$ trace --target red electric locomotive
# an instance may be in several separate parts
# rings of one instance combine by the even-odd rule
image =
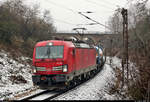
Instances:
[[[93,71],[97,70],[96,63],[96,49],[92,46],[89,45],[85,43],[74,43],[70,41],[50,40],[49,41],[45,41],[39,42],[37,43],[34,49],[33,56],[33,69],[32,67],[33,73],[32,78],[34,85],[37,85],[41,87],[42,88],[48,88],[46,89],[53,88],[61,88],[67,86],[65,85],[69,85],[69,83],[75,81],[74,79],[79,79],[84,78],[89,76],[91,71]]]

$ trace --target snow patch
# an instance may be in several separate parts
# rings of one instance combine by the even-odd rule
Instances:
[[[146,8],[149,9],[150,9],[150,0],[148,0],[148,2],[146,4]]]
[[[9,55],[10,54],[2,50],[1,52],[0,50],[0,100],[2,100],[9,97],[9,98],[14,96],[16,94],[20,92],[24,92],[23,91],[28,89],[32,87],[33,87],[32,80],[31,80],[32,78],[30,65],[28,63],[22,64],[24,63],[18,63],[20,62],[16,61],[15,60],[8,57]],[[25,57],[22,57],[19,59],[22,59],[22,62],[26,62],[24,61],[30,58]]]

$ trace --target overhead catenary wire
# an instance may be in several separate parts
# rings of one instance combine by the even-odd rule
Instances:
[[[76,11],[69,8],[60,4],[53,2],[49,0],[46,1],[49,2],[49,3],[54,5],[58,7],[60,7],[64,9],[68,10],[74,13],[76,13]]]
[[[100,25],[105,27],[109,29],[110,31],[110,28],[101,23],[98,22],[85,15],[80,12],[78,13],[80,14],[86,18],[97,23],[97,24],[101,24]]]
[[[109,13],[113,13],[111,12],[114,11],[118,10],[119,7],[120,9],[119,5],[116,5],[117,8],[115,9],[116,8],[113,9],[104,5],[98,5],[100,4],[93,1],[85,0],[86,1],[89,3],[96,5],[100,7],[103,7],[108,9],[111,10]]]
[[[53,1],[48,0],[47,2],[48,2],[58,7],[60,7],[70,11],[76,14],[78,14],[80,13],[67,7],[57,3],[51,2]],[[105,27],[110,30],[110,28],[101,23],[98,22],[86,16],[86,18],[87,18],[92,21],[96,22],[97,24],[101,24],[100,25]],[[76,24],[72,24],[65,21],[59,20],[58,19],[56,20],[67,24],[74,25]],[[105,6],[105,8],[110,9],[113,11],[114,10]],[[90,0],[85,0],[88,1]],[[95,4],[96,4],[96,3],[95,2]]]
[[[80,12],[77,12],[86,18],[102,26],[110,30],[111,30],[109,27],[95,20],[94,20],[91,18],[85,15]],[[115,31],[116,33],[120,33],[121,32]]]
[[[72,9],[65,6],[61,4],[59,4],[49,0],[47,0],[47,2],[56,6],[60,8],[62,8],[70,11],[76,14],[79,12],[77,11]],[[100,5],[102,6],[97,5],[97,6],[102,7],[104,7],[110,10],[110,8],[113,12],[113,9],[105,6],[106,5]],[[85,1],[86,1],[87,0],[85,0]],[[90,2],[89,1],[89,3],[90,3]],[[95,4],[96,4],[96,3],[95,2]]]
[[[49,0],[47,0],[47,2],[56,6],[60,8],[62,8],[66,10],[70,11],[76,14],[78,14],[77,11],[71,9],[67,7],[60,4],[58,4]],[[59,22],[60,22],[70,25],[75,25],[77,24],[70,23],[63,20],[57,19],[52,18],[55,20]]]

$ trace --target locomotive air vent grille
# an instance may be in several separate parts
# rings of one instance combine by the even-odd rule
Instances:
[[[36,67],[37,71],[46,71],[46,68],[44,67]]]
[[[74,43],[75,47],[80,47],[80,44],[78,43]]]
[[[80,48],[91,48],[93,47],[85,43],[74,43],[75,47]]]
[[[57,66],[59,67],[53,67],[53,71],[61,71],[62,70],[62,66]]]

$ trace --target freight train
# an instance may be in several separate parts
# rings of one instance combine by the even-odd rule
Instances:
[[[32,73],[33,71],[32,78],[33,84],[38,86],[43,89],[65,88],[67,87],[65,86],[70,86],[75,84],[82,80],[89,78],[92,75],[101,69],[102,68],[98,66],[98,58],[95,56],[98,54],[98,50],[92,45],[89,45],[85,43],[75,43],[70,41],[52,40],[47,40],[49,41],[44,41],[38,42],[35,46],[33,53],[33,58]]]

